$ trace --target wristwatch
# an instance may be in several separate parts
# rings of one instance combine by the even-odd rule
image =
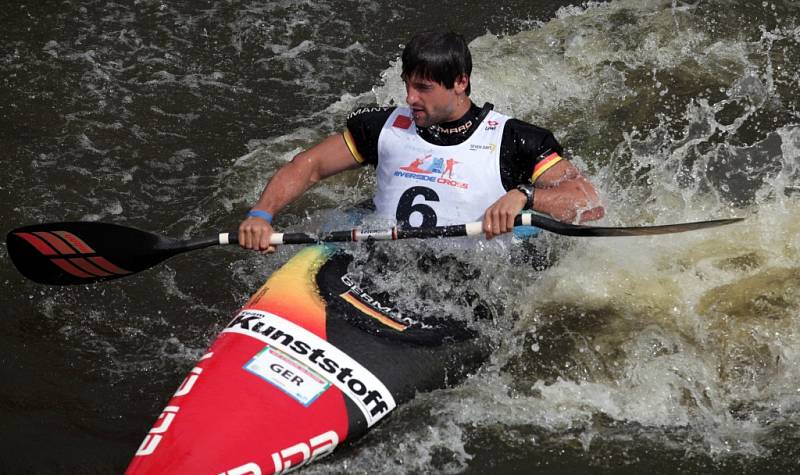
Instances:
[[[534,197],[534,188],[532,184],[521,184],[516,187],[516,189],[526,195],[526,202],[522,210],[529,210],[533,209]]]

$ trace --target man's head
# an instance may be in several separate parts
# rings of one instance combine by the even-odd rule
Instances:
[[[461,76],[470,77],[472,69],[472,61],[470,51],[462,35],[451,32],[444,33],[436,32],[424,32],[415,35],[405,47],[402,54],[402,76],[404,81],[413,76],[439,83],[448,89],[452,89],[456,80]],[[468,97],[471,91],[468,84],[466,93]]]
[[[469,108],[470,78],[472,67],[471,53],[463,37],[455,33],[424,32],[414,36],[406,46],[402,54],[402,78],[406,84],[408,104],[412,109],[416,126],[425,127],[459,118]]]

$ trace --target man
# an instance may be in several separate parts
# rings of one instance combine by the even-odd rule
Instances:
[[[242,247],[265,252],[275,251],[269,244],[272,216],[320,180],[345,170],[368,164],[376,167],[377,187],[374,199],[377,215],[396,220],[399,226],[434,226],[482,220],[486,238],[490,239],[512,230],[515,216],[524,209],[532,209],[566,222],[580,222],[602,218],[604,211],[594,187],[572,164],[562,157],[562,148],[549,131],[492,111],[490,103],[481,108],[470,101],[471,54],[463,37],[454,33],[427,32],[416,35],[405,48],[402,55],[402,77],[406,86],[408,107],[376,107],[357,110],[348,118],[345,133],[331,136],[295,157],[272,177],[248,217],[239,226],[239,242]]]

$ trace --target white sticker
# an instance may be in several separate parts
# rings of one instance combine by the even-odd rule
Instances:
[[[267,346],[244,366],[247,370],[271,383],[306,407],[316,400],[322,393],[330,387],[330,383],[305,365],[278,349]]]
[[[340,389],[360,409],[370,427],[396,407],[393,396],[381,381],[359,363],[345,353],[313,333],[291,322],[271,313],[257,310],[243,310],[233,320],[223,332],[239,333],[255,338],[284,353]],[[289,386],[293,382],[289,377]]]

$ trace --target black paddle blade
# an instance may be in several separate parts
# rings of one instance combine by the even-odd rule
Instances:
[[[726,225],[742,221],[745,218],[735,218],[676,224],[634,227],[601,227],[567,224],[539,215],[532,215],[532,224],[548,231],[563,235],[584,237],[589,236],[603,237],[626,236],[640,236],[678,233]]]
[[[26,277],[38,283],[55,285],[84,284],[123,277],[149,268],[183,250],[177,246],[179,242],[133,228],[113,224],[96,222],[66,222],[35,225],[18,228],[8,233],[6,240],[8,252],[17,269]]]

